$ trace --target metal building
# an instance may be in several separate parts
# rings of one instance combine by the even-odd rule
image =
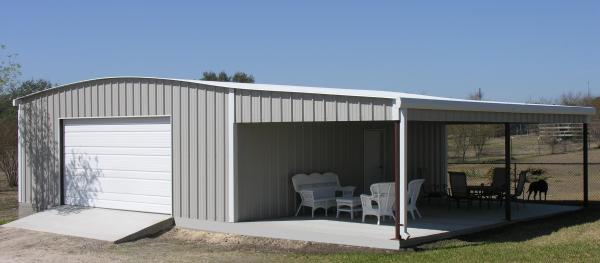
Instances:
[[[366,191],[371,183],[381,181],[396,181],[400,194],[400,218],[397,232],[406,232],[405,190],[408,179],[419,177],[426,178],[425,188],[433,188],[446,182],[446,123],[587,123],[594,112],[592,108],[461,100],[395,92],[219,82],[137,77],[114,77],[83,81],[53,88],[14,100],[19,112],[19,211],[23,215],[61,205],[78,205],[171,214],[179,226],[201,228],[207,222],[234,222],[277,218],[293,215],[297,200],[289,179],[297,172],[332,171],[338,173],[343,184],[356,185],[359,193]]]

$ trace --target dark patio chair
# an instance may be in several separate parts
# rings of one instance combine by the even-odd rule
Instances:
[[[475,197],[469,192],[467,185],[467,180],[465,172],[448,172],[449,179],[450,185],[450,191],[448,195],[449,198],[456,200],[457,208],[460,208],[460,200],[466,200],[468,208],[471,206],[472,199]],[[449,209],[451,205],[451,202],[448,202]]]
[[[525,184],[528,172],[526,171],[521,171],[519,174],[519,176],[517,184],[515,189],[515,193],[510,195],[511,200],[518,200],[521,195],[523,198],[521,199],[524,199],[524,183]],[[517,204],[517,208],[519,207]],[[523,204],[522,202],[519,203]]]
[[[506,169],[504,168],[493,168],[492,183],[490,189],[491,194],[495,196],[500,203],[502,203],[505,192],[506,193],[505,189],[506,185]]]

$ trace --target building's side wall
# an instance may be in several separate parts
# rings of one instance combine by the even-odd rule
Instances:
[[[389,180],[393,180],[391,159],[392,149],[392,122],[374,122],[347,122],[329,123],[322,122],[318,123],[281,123],[259,124],[237,124],[238,144],[237,151],[238,163],[239,201],[238,211],[240,220],[252,220],[293,215],[295,211],[295,194],[290,178],[297,173],[325,172],[330,171],[338,174],[342,185],[351,185],[357,187],[356,194],[363,192],[363,130],[368,129],[380,129],[384,131],[384,154],[386,158],[384,173]]]
[[[542,114],[520,113],[490,112],[452,111],[444,110],[410,109],[408,111],[408,120],[417,121],[450,122],[462,122],[485,123],[504,123],[508,122],[513,123],[580,123],[589,122],[589,117],[584,115],[556,114]]]
[[[20,105],[22,113],[19,120],[19,133],[21,141],[20,154],[24,164],[19,169],[20,181],[19,196],[23,208],[30,206],[35,210],[41,210],[60,204],[61,189],[61,154],[60,141],[61,135],[60,118],[124,117],[171,116],[172,130],[173,215],[178,218],[225,221],[227,200],[227,128],[227,89],[174,81],[128,78],[89,81],[46,92],[27,99]]]
[[[312,94],[266,91],[236,90],[236,123],[288,122],[318,122],[341,121],[379,121],[392,120],[392,106],[396,100],[390,99]]]

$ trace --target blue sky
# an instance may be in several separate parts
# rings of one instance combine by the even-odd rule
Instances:
[[[102,76],[149,76],[183,78],[198,78],[204,70],[246,71],[253,74],[259,83],[293,84],[331,87],[391,90],[461,98],[481,87],[487,100],[527,101],[532,98],[552,98],[568,91],[587,91],[587,80],[593,93],[600,96],[600,1],[266,1],[239,1],[197,2],[165,1],[13,1],[3,3],[3,11],[0,17],[0,42],[8,46],[10,52],[18,53],[18,61],[23,65],[23,78],[45,78],[60,84]]]

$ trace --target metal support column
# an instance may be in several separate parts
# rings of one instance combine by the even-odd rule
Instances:
[[[586,208],[589,204],[589,169],[589,161],[588,154],[589,148],[588,150],[589,145],[588,140],[588,125],[587,123],[583,123],[583,129],[582,133],[583,139],[583,203]]]
[[[505,196],[504,194],[505,202],[505,218],[507,221],[511,221],[511,202],[510,193],[511,195],[510,186],[511,162],[511,134],[510,123],[505,123],[505,183]]]
[[[399,159],[400,161],[399,152],[399,121],[394,121],[393,143],[394,147],[393,148],[393,167],[394,175],[395,189],[399,189]],[[395,239],[399,240],[401,239],[400,232],[400,221],[396,220],[395,227]],[[400,202],[395,202],[395,215],[396,219],[400,218],[399,216],[400,206]],[[395,200],[399,200],[399,191],[395,191]]]

